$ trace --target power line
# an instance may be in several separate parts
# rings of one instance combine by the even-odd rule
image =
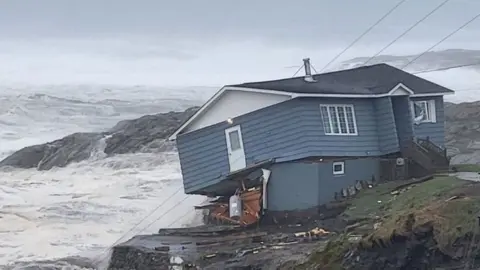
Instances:
[[[182,190],[181,186],[177,191],[173,193],[165,200],[154,209],[146,216],[142,219],[133,227],[128,231],[121,236],[121,237],[102,252],[93,259],[93,262],[99,262],[98,258],[101,258],[106,251],[112,248],[121,241],[124,237],[135,229],[144,221],[159,209],[175,195]],[[153,222],[155,222],[164,216],[168,211],[162,215]],[[143,228],[141,231],[150,226],[151,224],[147,225],[149,226]]]
[[[190,197],[186,196],[181,201],[174,205],[165,212],[158,218],[150,223],[141,230],[142,231],[146,230],[147,229],[167,214],[173,210],[184,202]],[[172,225],[171,223],[169,226]]]
[[[418,55],[413,59],[401,68],[402,70],[404,69],[412,63],[417,60],[422,56],[430,51],[436,47],[465,27],[480,17],[480,13],[479,13],[468,21],[452,32],[447,35],[438,42],[429,48],[424,52]]]
[[[361,65],[364,66],[374,58],[390,47],[392,45],[398,41],[398,40],[404,36],[429,17],[433,14],[448,2],[451,0],[444,0],[444,1],[427,14],[411,26],[405,31],[384,47],[378,52],[371,57],[365,62]]]
[[[183,215],[179,217],[172,222],[166,227],[169,228],[173,225],[180,220],[181,220],[191,213],[195,212],[195,208],[193,209],[192,209]]]
[[[311,65],[310,65],[313,70],[314,70],[315,74],[320,74],[318,72],[313,65],[312,63]]]
[[[304,63],[303,65],[301,65],[297,71],[292,75],[292,78],[296,76],[300,70],[304,67]]]
[[[399,2],[385,14],[366,30],[352,42],[343,50],[339,53],[326,64],[320,71],[321,72],[322,72],[330,65],[335,61],[349,49],[352,47],[361,39],[367,34],[376,26],[379,24],[386,18],[401,5],[408,0],[403,0]]]

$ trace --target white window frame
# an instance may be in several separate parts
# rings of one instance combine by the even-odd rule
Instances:
[[[350,104],[320,104],[320,111],[322,119],[325,135],[348,136],[358,136],[358,130],[356,120],[354,105]],[[346,126],[346,133],[341,130],[339,113],[337,107],[342,107],[345,113],[344,118]],[[353,127],[355,132],[350,132],[348,124],[348,119],[346,111],[346,107],[351,108],[352,114]],[[336,119],[337,127],[339,132],[337,133],[334,132],[334,127],[332,119],[333,119],[330,113],[330,107],[334,107],[336,111]],[[327,111],[327,116],[323,115],[322,107],[326,107]],[[330,125],[330,133],[324,127],[328,124]],[[328,123],[323,120],[328,117]]]
[[[332,166],[332,170],[334,175],[341,175],[345,174],[345,162],[343,161],[336,161],[338,162],[333,162]],[[341,171],[335,171],[335,167],[339,165],[341,165]]]
[[[428,123],[436,123],[436,107],[435,100],[417,100],[411,102],[411,107],[412,117],[415,123],[415,124]],[[424,104],[427,109],[426,115],[426,119],[418,120],[420,121],[415,121],[416,117],[415,112],[415,106],[418,104]]]

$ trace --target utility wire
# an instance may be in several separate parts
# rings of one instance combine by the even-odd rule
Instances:
[[[354,40],[343,50],[339,53],[326,64],[320,71],[321,72],[322,72],[329,66],[334,62],[349,49],[352,47],[375,27],[379,24],[386,18],[401,5],[408,0],[403,0],[399,2],[386,13],[367,29],[359,36]]]
[[[398,36],[388,44],[362,64],[362,66],[365,66],[369,62],[391,46],[421,23],[433,14],[443,6],[451,0],[444,0],[444,1],[427,14],[411,26],[408,29]]]
[[[292,78],[296,76],[300,70],[304,67],[304,63],[303,65],[301,65],[297,71],[293,74]]]
[[[152,215],[159,209],[175,195],[182,190],[181,186],[177,191],[173,193],[165,200],[154,209],[146,216],[142,219],[133,227],[128,231],[121,236],[121,237],[102,252],[93,259],[94,264],[95,263],[103,260],[104,259],[99,260],[106,251],[112,248],[117,244],[127,235],[135,229],[144,221],[149,217]],[[169,212],[170,210],[163,214],[158,218],[153,221],[155,222],[157,221]],[[142,229],[140,230],[142,231],[149,227],[153,222]],[[174,205],[175,208],[178,205]],[[183,202],[186,198],[182,200]]]
[[[161,215],[161,216],[154,220],[146,226],[145,226],[141,229],[139,233],[141,233],[148,229],[150,227],[156,222],[169,213],[184,202],[189,198],[187,195],[186,197],[181,200],[181,201],[174,205]],[[192,211],[190,211],[188,212],[179,218],[178,218],[171,223],[166,227],[169,227],[173,225],[173,224],[179,220],[184,217]],[[100,262],[104,260],[108,257],[108,254],[99,260],[94,260],[94,264],[96,261],[96,263]],[[116,244],[112,244],[108,249],[105,250],[108,250],[114,247]],[[119,240],[116,241],[120,241],[121,237]]]
[[[188,215],[194,212],[195,211],[195,207],[194,209],[192,209],[183,215],[179,217],[172,222],[166,227],[169,228],[173,225],[180,220],[182,220],[184,218]]]
[[[417,60],[422,56],[430,51],[458,32],[459,31],[467,26],[474,21],[480,17],[480,13],[479,13],[468,21],[452,32],[447,35],[438,42],[429,48],[424,52],[418,55],[401,68],[402,70],[404,69],[412,63]]]

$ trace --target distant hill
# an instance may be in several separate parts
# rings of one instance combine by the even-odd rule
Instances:
[[[480,50],[452,49],[448,49],[446,50],[427,52],[406,68],[407,71],[412,72],[418,72],[435,69],[447,69],[453,67],[460,67],[479,63],[478,65],[470,66],[468,68],[480,71]],[[419,55],[379,55],[368,62],[368,64],[386,63],[401,68]],[[360,66],[371,57],[357,57],[343,62],[333,68],[335,70],[351,68]]]

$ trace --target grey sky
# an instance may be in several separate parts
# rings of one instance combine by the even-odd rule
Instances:
[[[79,74],[93,73],[98,78],[108,73],[112,81],[122,69],[130,68],[129,75],[135,69],[137,76],[131,81],[144,80],[155,73],[166,72],[172,67],[177,77],[183,72],[198,72],[200,76],[220,76],[222,79],[198,81],[210,84],[225,83],[230,80],[251,79],[283,75],[291,72],[283,67],[299,63],[302,57],[310,56],[314,64],[320,66],[325,63],[392,7],[400,0],[329,0],[293,1],[277,0],[251,1],[208,0],[203,1],[119,0],[87,0],[77,1],[55,0],[6,0],[0,2],[0,60],[15,62],[10,68],[0,68],[0,78],[19,76],[26,68],[40,73],[59,69],[63,72],[70,70]],[[421,52],[480,11],[480,0],[452,0],[384,53],[398,54]],[[374,53],[444,0],[408,0],[339,60],[359,56],[367,56]],[[437,48],[479,48],[480,19]],[[218,71],[228,65],[231,71]]]

